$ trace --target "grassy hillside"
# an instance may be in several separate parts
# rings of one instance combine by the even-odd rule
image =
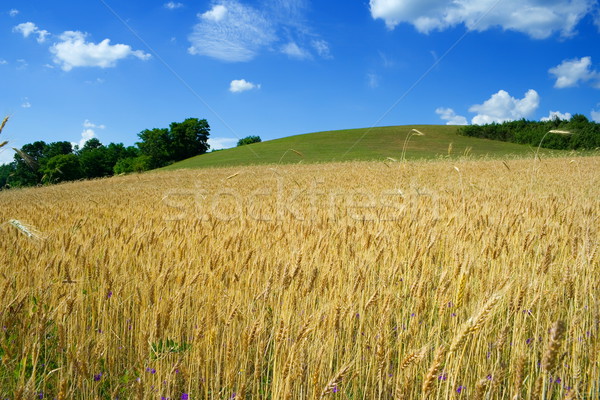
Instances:
[[[411,125],[320,132],[293,136],[201,155],[171,165],[166,169],[195,168],[213,166],[226,166],[280,163],[293,163],[303,160],[307,162],[320,162],[362,160],[379,160],[391,157],[400,160],[405,140],[414,128],[424,133],[424,136],[412,136],[408,142],[406,149],[406,159],[435,158],[439,156],[447,156],[450,144],[452,144],[451,156],[461,156],[467,151],[474,156],[488,156],[524,155],[531,154],[531,148],[527,146],[490,140],[460,136],[456,134],[457,126],[431,125]],[[289,149],[301,152],[301,156]]]

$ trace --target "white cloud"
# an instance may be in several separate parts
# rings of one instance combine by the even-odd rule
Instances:
[[[69,71],[75,67],[98,67],[103,68],[114,67],[119,60],[132,56],[136,57],[142,60],[147,60],[152,56],[140,50],[134,50],[128,45],[120,44],[110,45],[110,39],[105,39],[97,44],[86,41],[86,34],[78,31],[66,31],[60,37],[60,42],[53,44],[50,50],[54,55],[54,62],[60,66],[65,71]]]
[[[551,121],[557,118],[561,120],[570,120],[572,116],[570,113],[562,113],[558,111],[550,111],[548,117],[543,117],[542,116],[541,121]]]
[[[4,65],[8,64],[8,61],[4,60],[5,59],[0,59],[0,65]]]
[[[105,129],[105,125],[97,125],[93,123],[86,119],[82,125],[84,129],[81,134],[81,138],[78,143],[72,142],[73,146],[77,145],[80,149],[84,146],[86,142],[93,138],[96,138],[96,134],[95,129]]]
[[[600,109],[596,110],[592,110],[591,113],[592,120],[598,123],[600,123]]]
[[[540,97],[536,91],[531,89],[525,95],[523,99],[517,99],[511,96],[506,91],[502,90],[494,94],[482,104],[474,105],[469,108],[469,112],[478,113],[472,120],[472,123],[480,125],[495,122],[500,123],[508,121],[516,120],[527,117],[533,113],[539,106]]]
[[[86,128],[91,128],[104,129],[106,128],[105,125],[101,124],[102,125],[97,125],[93,123],[86,119],[83,124],[83,127]]]
[[[22,108],[31,108],[31,104],[28,99],[29,98],[25,98],[22,104],[21,105]]]
[[[294,42],[289,42],[283,46],[281,50],[283,54],[287,54],[290,58],[301,59],[299,60],[305,59],[309,59],[313,56],[306,50],[301,48]]]
[[[370,88],[374,89],[378,87],[379,87],[379,77],[376,73],[370,72],[368,73],[367,74],[367,84],[369,87]]]
[[[16,9],[12,9],[8,12],[11,17],[14,17],[18,15],[19,14],[19,10]]]
[[[260,89],[261,85],[246,81],[245,79],[240,79],[242,80],[235,80],[231,81],[229,91],[233,93],[238,93],[250,90],[256,89]]]
[[[373,19],[383,19],[390,30],[402,22],[412,24],[420,33],[428,33],[434,30],[443,30],[463,23],[468,30],[483,31],[494,27],[521,32],[537,39],[546,38],[556,32],[560,32],[561,36],[566,37],[574,35],[576,26],[580,20],[592,10],[596,0],[555,0],[546,2],[539,0],[503,0],[500,4],[495,0],[370,0],[370,9]]]
[[[312,47],[313,47],[319,56],[326,59],[330,59],[334,57],[332,57],[329,45],[327,41],[320,39],[316,39],[311,42]]]
[[[85,145],[85,143],[91,139],[96,137],[95,131],[92,129],[84,129],[81,134],[81,138],[79,142],[74,144],[76,144],[80,149]]]
[[[180,8],[184,6],[182,3],[170,1],[170,2],[164,4],[164,7],[168,9],[172,10]]]
[[[436,114],[440,115],[440,119],[447,121],[446,125],[467,125],[468,123],[467,119],[463,116],[457,115],[453,109],[449,108],[444,108],[440,107],[435,110]]]
[[[23,37],[28,38],[32,34],[38,35],[36,39],[38,43],[45,43],[46,39],[50,34],[48,31],[39,29],[34,23],[30,22],[25,22],[27,23],[22,23],[18,25],[13,28],[13,32],[22,33]]]
[[[600,72],[592,70],[592,61],[590,56],[577,59],[565,60],[559,65],[550,69],[548,72],[556,77],[555,88],[564,88],[578,86],[580,82],[586,82],[591,81],[592,85],[600,89]]]
[[[223,20],[227,14],[227,8],[223,5],[215,5],[212,9],[204,13],[200,16],[202,19],[211,21],[218,22]]]
[[[269,46],[276,41],[275,32],[270,22],[255,8],[241,4],[235,0],[229,0],[214,6],[211,10],[199,15],[200,21],[194,28],[192,33],[188,38],[192,45],[188,50],[190,54],[199,54],[230,62],[239,62],[252,60],[262,48]]]
[[[234,138],[220,137],[222,138],[214,137],[210,137],[207,142],[212,150],[218,150],[228,148],[235,147],[238,141],[238,139]]]
[[[281,0],[259,1],[257,5],[249,5],[236,0],[214,0],[210,9],[198,15],[199,20],[188,37],[191,45],[187,51],[193,55],[202,55],[230,62],[248,62],[264,51],[278,51],[290,57],[302,60],[311,59],[315,53],[324,58],[332,58],[329,43],[312,33],[312,29],[304,24],[307,7],[307,0]]]

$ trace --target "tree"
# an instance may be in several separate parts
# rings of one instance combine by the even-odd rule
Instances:
[[[42,169],[43,177],[42,179],[44,183],[54,183],[79,179],[83,177],[83,174],[79,158],[74,154],[62,154],[49,158]]]
[[[71,143],[66,141],[60,141],[58,142],[54,142],[50,143],[43,149],[43,153],[42,157],[49,159],[58,155],[65,155],[73,153],[73,148]]]
[[[87,140],[83,146],[79,151],[80,154],[85,152],[88,151],[103,147],[103,145],[98,138],[92,138],[88,140]]]
[[[114,169],[114,174],[119,174],[135,172],[142,172],[151,169],[151,158],[148,156],[140,156],[136,157],[125,158],[120,160],[115,164]]]
[[[240,146],[251,144],[254,143],[258,143],[262,141],[260,137],[261,136],[247,136],[247,137],[240,139],[237,144],[238,148]]]
[[[8,186],[10,186],[9,184],[9,180],[14,173],[15,167],[15,163],[13,162],[14,163],[0,165],[0,190]]]
[[[40,163],[44,158],[44,152],[48,145],[43,141],[37,141],[30,144],[25,144],[20,150],[20,152],[15,153],[14,158],[15,167],[14,172],[8,180],[9,185],[17,187],[38,185],[40,183],[42,176],[40,169]]]
[[[151,168],[158,168],[166,165],[172,162],[182,160],[197,155],[205,153],[210,147],[207,142],[209,134],[210,128],[206,120],[200,120],[196,118],[189,118],[181,123],[171,123],[169,129],[160,129],[144,130],[138,136],[142,141],[137,143],[142,155],[149,156],[151,160]]]
[[[171,138],[168,129],[159,129],[155,128],[151,130],[144,130],[138,135],[141,140],[141,142],[136,143],[140,150],[141,154],[150,157],[152,168],[158,168],[167,164],[171,159]]]
[[[207,142],[210,132],[210,128],[206,119],[189,118],[180,123],[170,123],[171,149],[171,156],[173,161],[178,161],[195,156],[200,154],[204,154],[210,147]]]

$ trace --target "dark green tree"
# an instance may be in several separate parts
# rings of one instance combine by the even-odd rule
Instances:
[[[170,123],[171,151],[171,160],[178,161],[198,155],[206,153],[210,146],[207,142],[210,132],[210,128],[206,119],[189,118],[180,123]]]
[[[151,157],[142,155],[137,157],[124,158],[118,161],[114,167],[114,173],[119,174],[137,172],[142,172],[151,169]]]
[[[0,190],[3,190],[2,189],[10,186],[9,181],[9,180],[14,173],[16,164],[14,162],[12,163],[0,165]]]
[[[42,181],[45,183],[55,183],[74,180],[82,178],[83,174],[79,158],[74,154],[60,154],[62,155],[57,155],[47,160],[41,171],[43,175]]]
[[[165,165],[172,160],[172,143],[170,133],[168,129],[159,129],[155,128],[151,130],[144,130],[138,135],[141,140],[141,142],[136,143],[140,150],[140,154],[150,157],[152,168],[158,168]]]
[[[83,146],[79,151],[79,153],[81,153],[99,148],[104,146],[103,145],[98,138],[92,138],[88,140],[87,140]]]
[[[149,156],[151,160],[151,168],[158,168],[173,162],[181,160],[197,155],[205,153],[210,147],[207,142],[210,130],[210,128],[206,120],[200,120],[196,118],[189,118],[180,123],[171,123],[169,129],[160,129],[144,130],[138,135],[142,142],[136,143],[140,150],[141,155]]]
[[[38,185],[41,181],[42,175],[40,171],[40,164],[44,159],[44,154],[47,144],[43,141],[37,141],[29,144],[25,144],[20,150],[20,153],[16,152],[14,156],[15,167],[14,172],[8,181],[9,185],[16,187]]]
[[[247,136],[247,137],[240,139],[237,144],[238,148],[240,146],[251,144],[254,143],[258,143],[262,141],[260,137],[261,136]]]
[[[43,150],[42,158],[49,159],[58,155],[65,155],[73,153],[73,147],[71,143],[66,141],[61,141],[57,142],[48,143]]]

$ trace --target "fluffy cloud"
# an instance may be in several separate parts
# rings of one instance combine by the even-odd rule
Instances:
[[[22,23],[14,27],[12,31],[20,33],[26,38],[33,34],[37,36],[37,43],[41,43],[45,42],[47,37],[50,33],[48,31],[39,29],[34,23],[30,22],[25,22],[27,23]]]
[[[233,93],[238,93],[250,90],[256,89],[260,89],[261,85],[246,81],[245,79],[240,79],[242,80],[235,80],[231,81],[229,91]]]
[[[229,62],[246,62],[253,59],[265,50],[276,50],[290,57],[302,60],[312,58],[314,53],[324,58],[331,58],[331,51],[327,42],[310,33],[311,29],[304,25],[304,15],[306,8],[306,0],[275,0],[259,2],[257,6],[248,5],[236,0],[215,0],[210,9],[198,15],[199,21],[194,27],[192,33],[187,37],[191,44],[188,50],[190,54],[207,56]],[[281,40],[280,36],[285,37],[286,41]]]
[[[28,99],[29,98],[25,98],[22,104],[21,105],[22,108],[31,108],[31,104]]]
[[[271,44],[277,39],[269,21],[257,10],[233,0],[214,6],[211,10],[199,15],[200,21],[195,27],[189,38],[192,45],[189,49],[189,53],[203,55],[231,62],[250,61],[258,54],[259,50]]]
[[[596,110],[592,110],[591,113],[592,120],[598,123],[600,123],[600,109]]]
[[[572,36],[577,23],[594,8],[597,0],[555,0],[548,2],[537,0],[504,0],[500,4],[495,0],[370,0],[370,9],[373,19],[383,19],[390,30],[400,23],[411,23],[419,32],[428,33],[434,30],[441,30],[461,24],[465,25],[467,29],[472,30],[483,31],[497,26],[503,29],[521,32],[537,39],[546,38],[556,32],[560,32],[561,36],[566,37]]]
[[[525,95],[523,99],[517,99],[513,97],[506,91],[502,90],[494,94],[482,104],[474,105],[469,108],[469,111],[477,114],[472,120],[472,124],[486,124],[495,122],[500,123],[507,121],[516,120],[527,117],[533,113],[538,108],[540,99],[538,93],[534,90],[529,90]]]
[[[0,65],[4,65],[8,64],[8,61],[4,60],[5,59],[0,59]]]
[[[168,9],[172,10],[180,8],[184,6],[182,3],[170,1],[170,2],[164,4],[164,7]]]
[[[435,110],[436,114],[438,114],[442,120],[447,121],[446,125],[467,125],[468,123],[467,119],[463,116],[457,115],[453,109],[449,108],[444,108],[440,107]]]
[[[289,42],[282,47],[282,53],[287,55],[291,58],[299,59],[299,60],[312,58],[312,55],[306,50],[301,48],[294,42]]]
[[[86,119],[82,125],[84,129],[81,134],[81,138],[78,143],[72,142],[73,146],[77,145],[80,149],[84,146],[86,142],[93,138],[96,138],[96,134],[95,129],[105,129],[105,125],[97,125],[93,123]]]
[[[578,86],[580,82],[591,82],[593,86],[600,88],[600,74],[598,71],[592,70],[592,61],[590,56],[577,59],[565,60],[559,65],[550,69],[548,72],[556,77],[556,81],[554,87],[559,88],[564,88]]]
[[[551,121],[557,118],[561,120],[570,120],[572,116],[570,113],[562,113],[558,111],[550,111],[549,116],[547,117],[543,117],[542,116],[541,121]]]
[[[203,19],[208,21],[219,22],[223,20],[227,14],[228,10],[224,5],[215,5],[212,9],[204,13],[200,16]]]
[[[65,71],[69,71],[75,67],[98,67],[103,68],[114,67],[119,60],[132,56],[143,60],[147,60],[152,56],[140,50],[133,50],[129,45],[119,44],[111,45],[109,39],[105,39],[97,44],[86,41],[86,34],[78,31],[66,31],[60,37],[60,42],[53,44],[50,50],[54,57],[54,62],[59,65]]]
[[[83,124],[83,127],[89,129],[97,128],[98,129],[105,129],[105,125],[97,125],[93,123],[86,119]]]
[[[230,138],[224,137],[220,138],[214,137],[212,137],[208,139],[208,145],[209,143],[211,149],[216,150],[217,150],[234,147],[237,143],[238,139],[234,138]]]
[[[11,9],[9,12],[9,15],[12,17],[14,17],[18,15],[19,14],[19,10],[15,9]]]
[[[320,39],[316,40],[313,40],[311,43],[312,47],[314,48],[318,55],[322,57],[322,58],[329,59],[333,58],[331,54],[330,48],[328,42],[324,40]]]

